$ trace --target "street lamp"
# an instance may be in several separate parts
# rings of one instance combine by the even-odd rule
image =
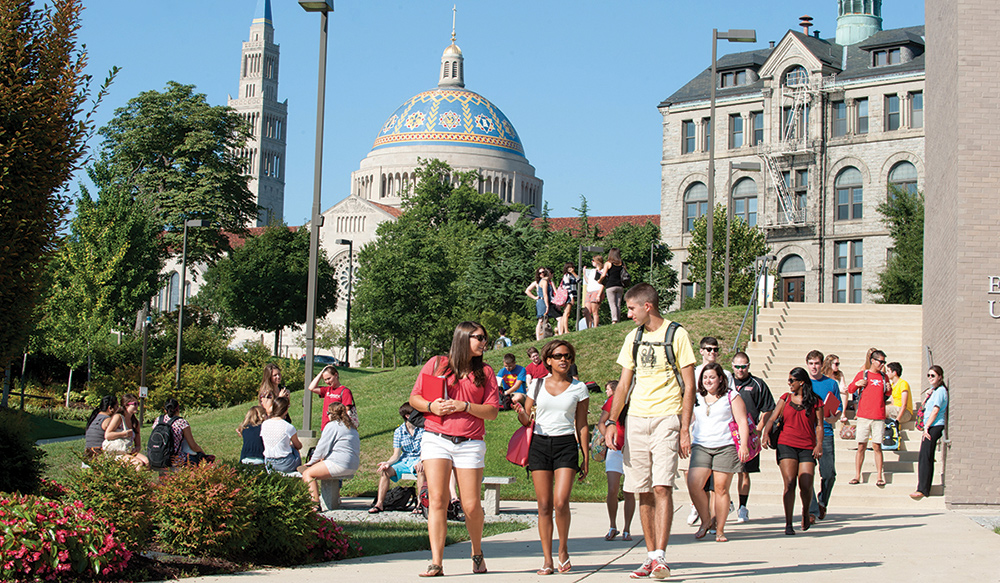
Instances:
[[[715,141],[714,129],[716,102],[716,89],[718,85],[717,72],[717,40],[726,40],[733,42],[756,42],[756,30],[744,29],[736,29],[720,32],[713,28],[712,39],[711,85],[710,94],[710,111],[708,132],[709,140],[708,197],[708,205],[706,239],[706,275],[705,308],[711,308],[712,273],[713,229],[715,191],[714,187],[715,161]]]
[[[346,323],[345,327],[346,331],[345,349],[344,366],[349,366],[350,332],[351,299],[352,293],[353,271],[353,241],[345,239],[338,239],[333,242],[339,245],[348,245],[348,275],[347,308]]]
[[[333,0],[299,0],[300,6],[308,12],[321,12],[316,129],[314,172],[313,207],[311,216],[309,264],[307,295],[305,374],[304,383],[302,431],[311,437],[312,395],[308,388],[313,376],[313,362],[315,351],[315,319],[318,279],[319,230],[322,225],[321,202],[322,164],[327,59],[328,13],[334,10]]]
[[[582,258],[582,254],[585,250],[589,253],[603,253],[605,248],[598,246],[579,246],[578,259],[578,268],[577,272],[578,276],[577,289],[577,300],[576,321],[578,326],[581,315],[581,306],[583,301],[582,288],[583,275]]]
[[[183,317],[186,288],[186,252],[188,237],[188,227],[206,227],[210,225],[210,221],[199,219],[192,219],[184,222],[182,250],[182,256],[179,293],[176,358],[175,383],[174,388],[179,391],[181,384],[181,376]]]
[[[729,294],[730,256],[730,245],[733,201],[732,196],[732,175],[735,170],[761,172],[761,164],[754,162],[742,162],[734,163],[730,161],[727,186],[727,211],[726,234],[725,268],[724,273],[724,306],[728,308]]]

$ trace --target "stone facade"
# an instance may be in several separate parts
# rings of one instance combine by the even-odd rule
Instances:
[[[988,302],[1000,298],[1000,267],[1000,251],[996,231],[1000,222],[995,165],[1000,153],[1000,142],[992,123],[996,116],[996,96],[1000,89],[1000,55],[990,49],[1000,22],[994,3],[984,0],[956,0],[952,2],[926,2],[927,34],[935,49],[927,61],[929,105],[927,151],[928,178],[926,192],[923,341],[930,351],[931,363],[943,366],[950,399],[950,408],[945,436],[950,442],[936,458],[944,468],[946,501],[950,507],[1000,506],[1000,424],[1000,401],[991,397],[1000,369],[996,348],[1000,342],[1000,310]]]
[[[922,98],[924,89],[923,26],[879,32],[855,45],[845,46],[792,30],[773,48],[728,55],[718,59],[716,125],[715,203],[727,205],[727,193],[733,192],[733,213],[764,230],[779,267],[782,282],[775,298],[814,302],[871,302],[878,274],[884,267],[891,241],[876,207],[887,199],[890,180],[908,188],[923,188],[925,177]],[[704,72],[662,103],[663,145],[661,168],[661,235],[674,253],[674,266],[682,276],[682,297],[693,295],[695,286],[684,278],[691,219],[703,215],[707,206],[710,69]],[[893,51],[900,62],[876,67],[876,52]],[[730,170],[730,163],[759,163],[760,170]],[[714,226],[715,237],[725,237],[725,225]]]

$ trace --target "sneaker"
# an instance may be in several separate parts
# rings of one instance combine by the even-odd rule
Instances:
[[[729,507],[729,514],[732,514],[735,510],[736,509],[734,504],[731,500]]]
[[[670,575],[670,570],[665,561],[659,559],[655,559],[652,564],[651,577],[657,579],[667,579]]]
[[[737,518],[736,523],[744,523],[749,522],[749,515],[748,510],[746,506],[740,506],[737,514]]]
[[[645,562],[641,566],[635,570],[630,574],[630,578],[636,579],[649,577],[652,571],[654,560],[647,558]]]
[[[687,524],[690,526],[697,524],[699,520],[699,515],[697,509],[691,504],[691,510],[689,515],[687,519]]]

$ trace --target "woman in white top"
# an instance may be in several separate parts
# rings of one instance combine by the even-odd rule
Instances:
[[[535,382],[528,392],[525,405],[515,405],[519,420],[526,427],[530,422],[529,410],[535,405],[535,422],[528,459],[528,464],[535,490],[538,509],[538,526],[543,555],[543,565],[537,574],[544,575],[553,574],[552,544],[553,528],[553,508],[555,512],[555,524],[559,532],[558,571],[563,574],[571,569],[568,547],[570,519],[569,501],[575,473],[581,481],[587,476],[589,456],[588,417],[589,394],[585,384],[572,378],[569,372],[575,358],[575,350],[571,344],[563,340],[552,340],[542,349],[542,359],[551,375]],[[583,463],[579,463],[578,442],[583,450]]]
[[[727,542],[724,527],[730,503],[729,489],[733,474],[742,472],[742,463],[750,458],[748,447],[749,437],[746,408],[738,391],[730,391],[722,368],[717,362],[704,365],[698,381],[691,434],[691,453],[687,481],[690,496],[701,520],[701,526],[695,536],[696,540],[703,538],[713,526],[709,504],[709,493],[704,491],[705,484],[711,476],[714,482],[716,542]],[[739,429],[740,445],[738,451],[728,424],[735,419]]]
[[[588,327],[591,328],[597,327],[599,322],[599,311],[604,287],[600,281],[604,260],[601,255],[595,255],[592,259],[592,269],[585,270],[586,276],[586,307],[588,311]]]
[[[264,458],[266,467],[270,470],[285,473],[295,472],[301,461],[299,450],[302,446],[294,426],[283,418],[287,412],[290,401],[285,397],[278,397],[273,400],[272,408],[269,418],[262,423],[260,433],[264,446]]]

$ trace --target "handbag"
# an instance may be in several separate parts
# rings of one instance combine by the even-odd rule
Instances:
[[[522,467],[527,467],[531,441],[535,422],[533,413],[532,412],[531,422],[526,426],[523,425],[517,429],[509,440],[506,457],[509,462]],[[535,384],[535,392],[533,401],[537,398],[539,388],[544,379],[538,379]]]
[[[842,440],[849,441],[854,441],[856,438],[856,426],[845,423],[841,428],[839,432],[839,436]]]
[[[783,426],[783,414],[782,416],[775,418],[772,423],[771,428],[767,437],[770,448],[776,450],[778,446],[778,442]],[[788,400],[783,398],[787,395],[790,399],[790,394],[787,393],[780,398],[785,401],[785,405],[788,406]]]
[[[132,450],[133,442],[130,438],[119,438],[117,439],[109,440],[105,439],[102,444],[102,450],[105,452],[117,454],[127,454]]]
[[[748,459],[752,459],[761,453],[761,443],[756,431],[756,424],[751,416],[747,413],[747,418],[749,438],[747,446],[750,455]],[[739,431],[739,427],[734,415],[732,413],[732,391],[728,392],[732,419],[729,423],[729,427],[734,443],[738,450],[741,445]]]
[[[623,261],[622,268],[620,276],[620,279],[624,287],[630,286],[631,282],[631,278],[629,273]]]
[[[603,462],[606,458],[607,452],[607,448],[604,435],[603,435],[596,424],[594,427],[594,435],[591,441],[590,450],[591,458],[597,462]]]
[[[569,297],[569,293],[565,287],[560,286],[555,292],[553,299],[553,304],[558,307],[563,307],[567,304]]]

